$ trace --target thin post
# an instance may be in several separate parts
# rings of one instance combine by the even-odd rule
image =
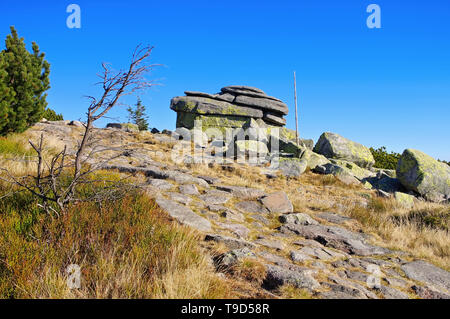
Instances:
[[[296,140],[297,146],[299,146],[298,129],[298,119],[297,102],[297,98],[296,81],[296,73],[294,70],[294,91],[295,109],[295,113],[296,131]]]

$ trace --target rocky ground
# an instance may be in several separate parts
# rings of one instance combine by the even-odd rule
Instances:
[[[249,276],[250,284],[260,291],[260,296],[277,298],[280,294],[280,287],[291,287],[303,291],[305,295],[315,298],[360,298],[365,299],[390,298],[450,298],[450,273],[428,261],[418,259],[413,253],[399,250],[375,232],[366,232],[360,220],[348,215],[349,208],[364,209],[369,205],[371,198],[377,198],[381,195],[375,190],[365,188],[363,184],[356,185],[338,180],[339,174],[332,174],[333,182],[328,176],[307,171],[299,177],[288,178],[279,172],[267,173],[267,168],[233,164],[175,164],[171,156],[171,151],[176,144],[189,142],[176,140],[166,134],[135,133],[113,128],[94,130],[98,141],[96,147],[127,146],[119,151],[111,149],[107,152],[122,152],[120,156],[104,164],[102,168],[132,175],[134,183],[145,190],[167,214],[180,223],[196,229],[203,234],[205,253],[211,254],[217,272],[231,277],[236,265],[246,264],[255,267],[254,276]],[[42,131],[51,136],[55,146],[66,144],[74,149],[77,140],[82,133],[82,127],[77,127],[76,123],[61,122],[57,123],[39,123],[29,131],[36,136]],[[98,163],[102,157],[96,157],[93,161]],[[328,163],[328,169],[332,169],[334,164]],[[450,251],[450,242],[446,246]],[[443,256],[448,256],[448,249]]]

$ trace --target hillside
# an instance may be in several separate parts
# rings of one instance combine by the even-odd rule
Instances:
[[[318,298],[448,298],[450,294],[450,236],[448,231],[450,209],[448,204],[417,200],[407,205],[393,196],[383,197],[380,192],[361,183],[350,183],[336,174],[319,174],[308,169],[298,176],[287,176],[281,172],[268,172],[267,165],[238,164],[234,162],[201,164],[191,163],[181,156],[171,156],[178,145],[195,146],[189,141],[178,140],[171,135],[146,132],[128,132],[119,128],[95,129],[94,149],[107,149],[88,159],[90,165],[109,159],[92,177],[92,183],[84,185],[79,193],[81,200],[71,205],[67,213],[59,217],[45,215],[30,194],[5,182],[1,183],[0,226],[0,296],[6,298]],[[48,150],[45,156],[55,154],[66,145],[73,152],[84,129],[79,124],[60,121],[38,123],[24,133],[0,139],[1,166],[16,175],[32,174],[34,164],[28,156],[34,154],[26,140],[37,140],[44,131]],[[66,269],[70,263],[81,267],[81,289],[68,289]]]

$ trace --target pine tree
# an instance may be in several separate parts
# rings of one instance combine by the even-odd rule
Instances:
[[[4,135],[11,132],[22,132],[32,125],[40,120],[47,105],[45,92],[50,88],[49,79],[50,66],[48,62],[44,60],[45,54],[41,53],[37,44],[33,42],[32,47],[33,53],[28,52],[25,46],[24,39],[19,37],[14,27],[11,27],[11,34],[6,37],[6,49],[2,51],[3,57],[2,62],[4,67],[2,69],[7,75],[3,74],[3,79],[0,87],[7,86],[11,96],[7,110],[7,122],[0,124],[1,129],[0,134]]]
[[[4,53],[0,51],[0,133],[3,129],[8,123],[8,116],[10,105],[12,104],[13,92],[7,85],[7,78],[8,74],[5,69],[6,69],[6,63],[4,57]]]
[[[149,125],[147,120],[148,118],[145,113],[146,113],[146,110],[140,98],[138,98],[137,103],[134,110],[132,107],[128,107],[127,110],[129,114],[129,121],[137,125],[138,125],[139,131],[148,130],[148,125]]]

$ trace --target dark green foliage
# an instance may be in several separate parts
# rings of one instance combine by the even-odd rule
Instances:
[[[53,110],[49,108],[46,108],[43,114],[43,118],[47,119],[49,121],[58,121],[63,120],[63,116],[62,114],[58,114]]]
[[[370,150],[375,160],[374,168],[378,168],[385,169],[390,169],[395,170],[397,166],[398,161],[401,155],[397,153],[393,152],[389,153],[386,151],[386,147],[382,146],[384,147],[377,148],[379,149],[370,148]]]
[[[14,27],[11,27],[11,34],[7,36],[5,43],[7,48],[0,53],[0,117],[1,121],[0,126],[0,134],[5,135],[12,132],[22,132],[41,119],[47,104],[46,100],[47,94],[43,93],[49,89],[49,77],[50,67],[48,62],[44,60],[44,53],[40,52],[37,44],[32,42],[32,53],[28,52],[25,46],[24,39],[19,37]]]
[[[129,116],[129,121],[137,125],[140,131],[147,130],[148,130],[148,122],[147,120],[148,118],[145,113],[146,111],[145,107],[142,103],[141,99],[138,99],[137,104],[136,103],[134,110],[132,107],[128,107],[127,112],[128,110]]]

